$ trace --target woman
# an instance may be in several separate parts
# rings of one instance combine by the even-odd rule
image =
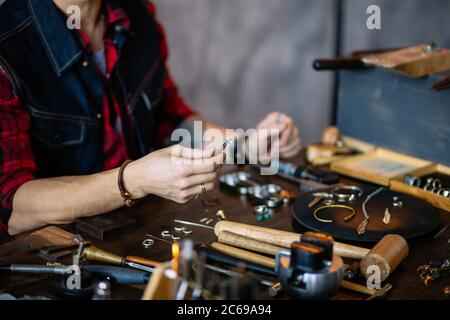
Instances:
[[[7,0],[0,8],[0,190],[1,197],[0,218],[0,237],[8,234],[12,235],[48,224],[68,223],[77,218],[108,212],[152,194],[180,203],[185,203],[214,188],[214,183],[223,155],[214,148],[192,149],[178,145],[163,149],[164,143],[176,128],[192,128],[195,120],[202,121],[204,129],[215,129],[225,134],[225,129],[213,124],[191,110],[179,95],[166,67],[167,53],[166,41],[161,26],[156,22],[154,6],[146,1],[94,0]],[[272,113],[258,125],[257,130],[248,139],[249,146],[257,143],[257,138],[267,134],[261,129],[277,129],[281,133],[277,145],[281,156],[290,157],[300,150],[299,130],[288,116]],[[173,163],[177,159],[202,159],[205,161],[184,161]],[[77,17],[81,23],[77,29]]]

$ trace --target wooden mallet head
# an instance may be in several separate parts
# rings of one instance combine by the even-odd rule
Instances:
[[[381,281],[384,281],[409,254],[409,248],[405,239],[398,235],[391,234],[387,235],[378,242],[360,262],[360,269],[365,278],[367,278],[374,274],[373,266],[379,267],[381,274]]]

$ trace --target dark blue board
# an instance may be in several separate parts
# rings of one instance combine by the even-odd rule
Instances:
[[[429,77],[416,79],[381,69],[372,68],[370,69],[341,71],[338,104],[337,124],[342,134],[357,139],[394,151],[450,166],[450,90],[435,92],[430,89],[431,85],[439,79],[435,77]]]

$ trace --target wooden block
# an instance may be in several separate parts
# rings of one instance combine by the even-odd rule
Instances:
[[[374,183],[385,186],[389,186],[391,179],[418,169],[426,167],[432,164],[431,162],[404,155],[380,148],[369,153],[345,158],[341,160],[336,161],[331,164],[331,170],[338,173],[355,178]]]
[[[435,51],[427,51],[427,45],[420,45],[414,47],[402,49],[380,54],[368,56],[362,59],[364,63],[396,71],[412,77],[422,77],[450,70],[450,50],[437,47]]]
[[[390,189],[394,191],[401,192],[413,195],[426,201],[432,205],[436,207],[450,212],[450,199],[443,196],[438,195],[432,192],[423,190],[422,188],[419,188],[405,184],[404,181],[405,175],[402,175],[390,181]],[[433,165],[413,171],[407,174],[414,176],[421,177],[432,175],[438,173],[445,175],[450,176],[450,168],[442,165],[436,164],[438,165]]]
[[[104,240],[110,237],[126,231],[135,226],[137,222],[136,219],[127,216],[123,214],[117,213],[110,213],[108,214],[86,218],[79,219],[75,221],[75,225],[78,230],[84,232],[93,237],[97,239]]]

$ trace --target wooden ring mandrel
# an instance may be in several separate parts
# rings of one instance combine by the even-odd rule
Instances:
[[[405,239],[398,235],[387,235],[376,244],[372,250],[355,246],[334,242],[334,252],[340,256],[345,258],[360,259],[361,271],[366,278],[371,275],[368,269],[369,266],[374,265],[379,266],[381,273],[381,281],[384,281],[409,254],[409,250],[408,245]],[[301,235],[296,233],[250,225],[227,221],[218,221],[215,226],[215,234],[219,237],[222,232],[227,231],[230,233],[275,246],[286,248],[290,248],[292,243],[300,240]],[[250,242],[253,248],[245,247],[245,241],[242,239],[234,239],[234,245],[244,247],[248,249],[265,253],[270,254],[269,252],[256,250],[257,246]],[[224,235],[223,239],[230,235]],[[230,245],[231,240],[228,240]]]

